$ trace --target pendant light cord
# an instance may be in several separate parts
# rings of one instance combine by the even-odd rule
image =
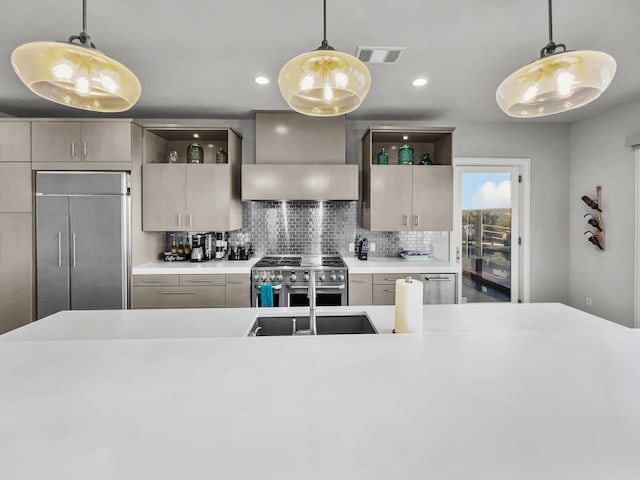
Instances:
[[[316,49],[319,50],[335,50],[333,47],[328,44],[326,30],[327,32],[326,13],[326,0],[323,0],[323,39],[321,43],[321,46]]]
[[[79,40],[80,44],[88,48],[96,49],[96,46],[87,32],[87,0],[82,0],[82,31],[80,34],[71,36],[69,37],[68,42],[73,43],[74,40]]]
[[[548,0],[548,15],[549,37],[549,41],[547,45],[541,49],[540,54],[541,58],[543,58],[555,54],[557,49],[561,48],[563,52],[566,52],[566,46],[563,44],[556,44],[553,40],[553,28],[552,5],[552,0]]]

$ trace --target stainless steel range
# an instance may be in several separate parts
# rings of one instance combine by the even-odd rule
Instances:
[[[347,290],[348,278],[347,267],[341,256],[308,256],[265,256],[256,263],[252,269],[252,306],[261,306],[260,293],[263,284],[271,284],[273,292],[273,306],[280,307],[309,306],[308,292],[310,275],[314,275],[316,280],[316,297],[318,306],[343,306],[348,304]]]

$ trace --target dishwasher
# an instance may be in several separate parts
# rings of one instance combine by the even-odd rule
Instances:
[[[450,274],[421,274],[420,279],[423,284],[423,304],[453,304],[457,303],[457,274],[454,273]]]

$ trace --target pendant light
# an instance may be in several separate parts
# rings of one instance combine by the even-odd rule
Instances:
[[[578,108],[598,98],[610,84],[616,72],[616,62],[609,54],[596,51],[567,51],[565,44],[556,44],[553,40],[552,17],[552,0],[548,0],[549,42],[540,52],[541,58],[521,68],[510,75],[501,83],[496,92],[496,100],[500,108],[508,115],[513,117],[530,118],[550,115]]]
[[[11,57],[12,66],[20,79],[33,93],[48,100],[71,107],[98,112],[120,112],[128,110],[138,101],[141,93],[141,85],[138,79],[128,68],[99,51],[86,32],[86,0],[83,0],[83,29],[80,34],[69,37],[68,42],[46,41],[34,42],[21,45],[14,50]]]
[[[358,108],[368,94],[371,82],[371,77],[366,65],[354,56],[336,50],[328,44],[326,37],[326,0],[323,0],[324,36],[319,49],[296,56],[284,65],[279,74],[278,80],[281,94],[292,110],[311,116],[328,117],[346,114]]]

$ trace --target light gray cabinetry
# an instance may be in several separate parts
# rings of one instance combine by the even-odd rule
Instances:
[[[31,167],[29,162],[0,162],[0,212],[32,212],[32,207]]]
[[[30,122],[1,121],[0,124],[0,162],[31,162],[31,131]]]
[[[372,296],[372,275],[368,274],[349,274],[348,293],[349,305],[373,305]]]
[[[453,201],[452,128],[406,129],[399,127],[381,127],[369,129],[362,141],[363,163],[363,227],[372,231],[451,231],[453,227]],[[413,164],[399,166],[397,153],[405,143],[414,150]],[[377,164],[377,155],[384,149],[389,156],[387,165]],[[421,165],[421,160],[428,154],[434,165]]]
[[[226,164],[178,165],[153,163],[143,165],[143,231],[172,231],[179,230],[202,231],[226,231],[238,229],[242,226],[241,209],[232,208],[237,199],[232,189],[231,166]]]
[[[387,274],[373,274],[373,305],[395,305],[395,284],[396,280],[404,278],[407,274],[399,273],[391,273]]]
[[[139,309],[150,308],[212,308],[225,306],[225,275],[135,275],[133,282],[133,308]]]
[[[32,164],[33,170],[47,170],[56,169],[65,170],[82,169],[105,170],[130,170],[133,152],[141,141],[139,127],[135,127],[130,121],[76,121],[52,120],[50,121],[34,121],[31,128]]]
[[[142,168],[143,217],[142,222],[144,231],[173,231],[186,229],[186,173],[184,165],[159,164],[145,164]]]
[[[32,282],[32,271],[33,267],[31,254],[32,234],[32,215],[28,213],[0,213],[0,334],[31,322],[33,317]],[[22,249],[26,245],[28,249]]]
[[[246,274],[226,274],[226,308],[243,307],[251,307],[250,282],[250,275]]]

